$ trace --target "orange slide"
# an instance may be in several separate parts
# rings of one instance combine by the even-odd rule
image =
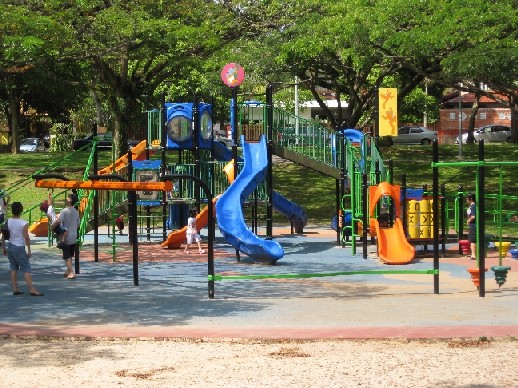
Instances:
[[[169,234],[167,239],[160,245],[163,247],[169,249],[177,249],[181,247],[181,244],[186,242],[186,236],[187,226],[186,226],[178,230],[174,231]],[[208,222],[208,205],[196,216],[196,225],[199,231],[206,226],[207,226]],[[213,208],[215,212],[215,204],[218,197],[213,199]]]
[[[110,164],[110,165],[98,171],[98,175],[104,175],[111,174],[115,171],[117,171],[124,167],[128,165],[128,159],[127,154],[125,154],[116,160],[114,164]],[[131,149],[132,154],[132,160],[141,160],[141,158],[145,157],[146,145],[146,141],[144,140]]]
[[[181,229],[171,232],[168,237],[160,246],[170,249],[177,249],[181,247],[181,244],[186,242],[186,235],[187,225]],[[208,221],[208,205],[197,215],[196,222],[197,227],[199,230],[207,225]],[[232,183],[234,179],[234,171],[233,160],[229,161],[223,169],[227,176],[229,183]],[[219,196],[218,194],[213,200],[214,211],[215,213],[215,204]]]
[[[400,217],[400,203],[399,186],[394,186],[387,182],[382,182],[376,187],[371,187],[370,200],[370,216],[373,217],[377,203],[382,196],[389,195],[393,200],[396,210],[395,221],[392,227],[380,227],[378,220],[374,218],[369,219],[377,236],[378,256],[382,261],[388,264],[407,264],[411,262],[415,255],[415,248],[409,244],[404,232],[402,223]]]
[[[39,220],[32,223],[29,228],[29,232],[37,237],[44,237],[48,236],[48,231],[49,225],[47,216],[44,216]]]

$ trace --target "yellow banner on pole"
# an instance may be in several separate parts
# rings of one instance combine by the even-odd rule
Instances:
[[[378,96],[379,120],[379,136],[397,136],[398,121],[397,114],[397,88],[380,88]]]

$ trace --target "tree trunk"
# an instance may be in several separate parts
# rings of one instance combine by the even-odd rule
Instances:
[[[511,142],[514,143],[518,143],[518,96],[516,95],[510,95],[509,98],[510,102],[509,105],[511,113]]]
[[[471,144],[475,143],[474,132],[475,123],[477,114],[479,109],[479,105],[480,95],[479,93],[475,93],[475,100],[471,109],[468,124],[468,131],[467,144]]]
[[[13,95],[12,90],[9,90],[8,95],[9,101],[9,105],[11,129],[11,150],[12,154],[17,154],[19,151],[19,109],[20,107],[19,100]]]

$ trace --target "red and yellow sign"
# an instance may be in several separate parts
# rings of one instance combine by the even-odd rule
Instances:
[[[228,86],[232,88],[239,86],[243,82],[245,75],[244,69],[241,65],[234,63],[229,63],[222,68],[221,74],[221,78],[224,83]]]
[[[379,120],[379,130],[378,132],[379,136],[397,136],[398,121],[397,114],[397,88],[380,88],[378,96]]]

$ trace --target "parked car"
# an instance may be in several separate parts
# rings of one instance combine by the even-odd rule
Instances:
[[[215,136],[214,141],[223,145],[228,148],[231,148],[232,146],[232,139],[222,136]]]
[[[43,139],[37,138],[26,138],[21,141],[20,146],[20,151],[23,152],[45,152],[46,149],[45,146]]]
[[[511,128],[507,126],[499,125],[486,125],[474,130],[473,134],[476,142],[482,139],[486,142],[511,142]],[[465,144],[467,143],[468,133],[464,133],[462,136],[462,143]],[[459,144],[459,138],[458,135],[454,143]]]
[[[390,137],[388,141],[390,145],[397,144],[418,144],[427,145],[431,144],[435,140],[437,140],[437,132],[432,131],[427,128],[415,126],[406,126],[398,128],[398,135],[394,137]]]
[[[100,139],[97,144],[98,146],[98,150],[112,150],[112,140],[113,140],[111,131],[104,134],[99,134]],[[73,149],[78,150],[83,147],[87,145],[91,145],[93,141],[93,135],[89,135],[82,139],[75,139],[73,142]],[[128,140],[128,146],[133,147],[141,141],[135,140]]]

